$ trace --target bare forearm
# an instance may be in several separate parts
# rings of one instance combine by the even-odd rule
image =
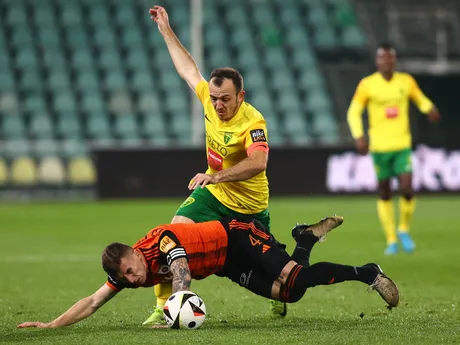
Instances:
[[[216,183],[227,182],[241,181],[249,179],[257,175],[266,169],[266,163],[255,160],[248,158],[231,167],[223,170],[215,174]]]
[[[171,58],[178,73],[182,78],[186,78],[187,74],[198,74],[200,73],[196,64],[193,58],[190,54],[181,43],[171,28],[168,28],[163,34],[164,39],[170,54]]]
[[[94,306],[91,296],[90,296],[80,300],[76,303],[68,310],[56,319],[50,323],[50,327],[54,328],[59,327],[67,326],[78,322],[88,317],[97,311],[98,307]]]
[[[190,290],[191,280],[191,275],[187,261],[184,257],[176,260],[171,263],[170,269],[173,275],[172,288],[172,292],[174,293],[178,291]]]

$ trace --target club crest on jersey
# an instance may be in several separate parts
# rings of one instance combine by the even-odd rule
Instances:
[[[266,139],[265,133],[263,129],[258,129],[254,130],[251,130],[250,132],[253,143],[258,142],[264,142],[268,141]]]
[[[232,134],[228,132],[225,132],[224,135],[224,143],[227,144],[232,138]]]

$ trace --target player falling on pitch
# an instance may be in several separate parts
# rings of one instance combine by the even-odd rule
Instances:
[[[269,188],[265,170],[267,165],[269,148],[266,124],[262,114],[244,100],[245,94],[242,75],[236,70],[231,68],[217,68],[211,74],[209,82],[204,79],[192,57],[182,45],[171,28],[166,10],[159,6],[154,6],[150,11],[151,18],[158,26],[159,31],[162,35],[179,76],[186,81],[203,105],[206,134],[206,149],[208,168],[205,173],[199,173],[190,181],[189,189],[193,191],[176,212],[171,223],[189,223],[216,220],[226,216],[250,215],[262,223],[267,231],[270,231],[270,217],[268,209]],[[164,324],[163,307],[171,292],[171,284],[159,284],[155,289],[157,304],[153,313],[143,324]],[[270,309],[273,316],[286,316],[286,305],[275,301],[270,301]]]
[[[411,137],[409,122],[409,100],[413,101],[421,112],[427,114],[429,121],[436,122],[440,121],[440,115],[437,109],[433,104],[422,92],[412,76],[395,70],[396,60],[396,50],[390,45],[384,44],[379,46],[376,53],[376,63],[378,71],[362,79],[357,88],[348,110],[347,117],[352,136],[355,140],[357,149],[361,154],[371,153],[378,181],[378,187],[379,199],[377,203],[378,215],[388,243],[384,254],[391,255],[398,253],[398,237],[404,251],[410,253],[415,249],[415,244],[409,233],[409,225],[415,209],[415,200],[412,186]],[[391,198],[390,181],[391,177],[398,177],[401,195],[399,202],[399,225],[396,233],[393,205]],[[365,138],[362,121],[363,108],[367,106],[369,118],[369,146]]]
[[[68,326],[89,317],[124,288],[150,287],[161,282],[172,281],[173,292],[190,290],[192,279],[203,279],[214,274],[227,278],[258,295],[288,303],[294,303],[300,300],[309,288],[321,285],[329,285],[349,281],[358,281],[368,285],[377,291],[390,307],[396,307],[399,302],[399,292],[395,283],[374,263],[357,266],[344,265],[327,262],[320,262],[310,265],[309,258],[313,246],[324,238],[329,232],[343,223],[343,217],[328,217],[313,225],[302,224],[295,227],[292,232],[294,238],[307,252],[300,257],[305,264],[299,264],[294,255],[290,256],[285,250],[285,246],[281,244],[270,234],[266,232],[261,223],[254,219],[229,217],[220,220],[199,223],[165,224],[152,229],[132,247],[124,244],[115,242],[106,247],[102,255],[102,265],[108,276],[107,282],[93,294],[80,300],[52,322],[42,322],[38,321],[21,323],[18,328],[36,327],[41,328],[54,328]]]

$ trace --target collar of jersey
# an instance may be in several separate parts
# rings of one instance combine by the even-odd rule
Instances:
[[[219,121],[220,126],[225,127],[227,128],[235,125],[241,116],[242,113],[244,113],[247,107],[246,102],[242,102],[238,111],[232,119],[228,121],[224,122],[219,119],[216,112],[216,115]]]

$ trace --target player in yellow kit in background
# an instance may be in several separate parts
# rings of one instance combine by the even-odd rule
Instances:
[[[184,79],[203,105],[205,114],[206,144],[208,167],[207,172],[196,174],[190,182],[189,189],[193,191],[176,212],[171,223],[190,223],[216,220],[226,216],[250,216],[261,222],[269,232],[270,220],[268,209],[269,187],[265,171],[268,159],[268,146],[266,124],[262,114],[244,100],[243,79],[239,72],[231,68],[218,68],[213,71],[208,83],[203,77],[192,57],[182,45],[171,28],[166,10],[159,6],[154,6],[150,11],[151,18],[158,26],[179,76]],[[163,306],[171,294],[171,284],[160,284],[155,287],[157,304],[153,313],[143,324],[160,325],[164,323]],[[271,316],[286,316],[286,304],[276,301],[270,301]],[[303,255],[302,248],[296,248],[299,257]]]
[[[384,254],[391,255],[398,253],[398,237],[404,251],[410,253],[415,249],[415,244],[409,234],[409,225],[415,209],[415,202],[412,184],[412,170],[411,153],[412,141],[409,123],[409,100],[413,101],[421,112],[427,115],[429,120],[437,123],[440,119],[440,113],[433,104],[422,92],[413,77],[409,74],[395,71],[396,59],[396,51],[390,44],[381,44],[377,50],[376,57],[376,63],[378,71],[362,79],[357,88],[347,113],[348,123],[357,148],[358,152],[364,155],[370,152],[372,156],[377,176],[379,199],[377,203],[377,209],[379,218],[386,237],[387,247]],[[399,202],[399,224],[397,233],[395,223],[393,205],[391,199],[390,178],[398,176],[401,195]],[[369,146],[365,138],[363,129],[362,116],[363,110],[367,106],[369,121]]]

